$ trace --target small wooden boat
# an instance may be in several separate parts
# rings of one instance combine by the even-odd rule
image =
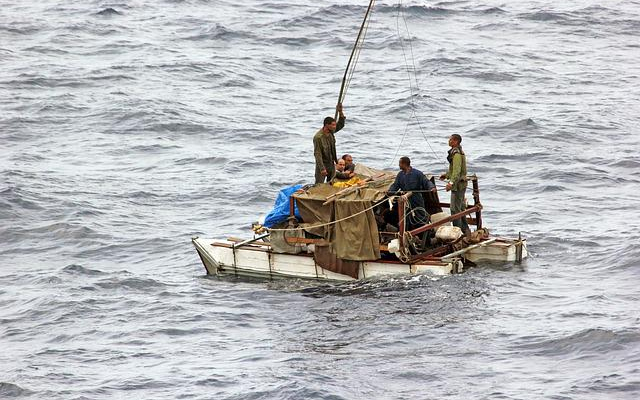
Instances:
[[[452,215],[442,212],[450,204],[439,202],[437,192],[410,193],[391,193],[387,191],[393,175],[356,165],[356,170],[363,177],[368,173],[378,177],[385,175],[382,179],[363,179],[363,184],[346,190],[327,184],[317,184],[295,192],[288,198],[289,210],[286,220],[279,227],[255,229],[254,237],[246,240],[231,238],[223,240],[194,237],[192,241],[208,274],[254,277],[271,279],[288,278],[341,281],[402,274],[422,274],[445,275],[463,272],[467,266],[483,261],[504,262],[519,262],[528,256],[526,240],[522,238],[513,239],[491,236],[482,225],[482,208],[477,176],[467,178],[473,185],[474,204],[461,213]],[[432,218],[421,225],[408,227],[411,204],[408,198],[413,195],[422,196]],[[451,226],[451,221],[460,218],[467,218],[467,222],[477,227],[470,237],[464,237],[458,228]],[[385,231],[382,227],[391,227],[384,220],[391,214],[397,215],[397,231]],[[440,230],[457,231],[457,236],[440,235]]]
[[[357,278],[329,270],[318,265],[312,253],[288,254],[275,253],[268,243],[253,242],[239,246],[238,240],[219,240],[195,237],[192,241],[208,274],[222,276],[238,276],[268,279],[289,278],[334,281],[346,281],[394,275],[430,274],[440,276],[463,272],[465,268],[465,259],[475,263],[483,261],[514,262],[527,256],[526,240],[497,238],[485,240],[463,254],[405,263],[395,260],[358,261]]]

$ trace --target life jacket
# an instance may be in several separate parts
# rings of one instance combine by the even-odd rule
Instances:
[[[453,184],[452,190],[458,190],[467,187],[466,177],[467,173],[466,160],[466,156],[464,152],[460,146],[449,149],[447,159],[449,163],[449,175],[450,179],[453,168],[453,159],[455,154],[458,154],[462,156],[462,160],[460,176],[460,180],[457,182],[452,182]]]
[[[456,147],[452,148],[448,151],[447,161],[448,159],[449,164],[452,164],[454,155],[457,154],[461,154],[463,157],[463,165],[466,166],[466,159],[465,154],[460,145]]]

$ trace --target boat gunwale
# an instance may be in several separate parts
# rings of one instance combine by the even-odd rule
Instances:
[[[390,264],[406,266],[416,265],[439,266],[444,266],[450,264],[450,262],[442,261],[440,256],[428,259],[424,259],[414,263],[405,263],[400,261],[379,259],[375,260],[361,260],[360,263],[373,263]],[[248,244],[243,246],[242,245],[242,250],[246,250],[262,252],[273,254],[304,257],[313,258],[313,254],[305,253],[292,254],[288,253],[275,253],[269,248],[265,248],[265,246],[260,246]],[[214,247],[221,247],[230,249],[234,249],[233,244],[215,241],[207,245]],[[199,238],[193,238],[194,241]]]

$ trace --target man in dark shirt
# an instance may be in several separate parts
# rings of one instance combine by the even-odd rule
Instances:
[[[422,191],[436,191],[435,185],[419,170],[411,167],[409,157],[401,157],[399,161],[399,166],[401,170],[397,175],[395,181],[390,187],[389,192],[393,193],[399,191],[405,192],[416,191],[420,192],[414,193],[409,198],[409,203],[411,210],[406,210],[412,212],[407,222],[410,229],[421,225],[428,222],[429,216],[426,211]]]

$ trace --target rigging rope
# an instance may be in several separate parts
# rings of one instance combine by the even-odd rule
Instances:
[[[337,220],[311,226],[300,227],[290,228],[269,228],[269,231],[296,231],[310,229],[318,228],[328,226],[342,222],[369,211],[385,202],[401,196],[389,196],[365,209],[358,212],[342,218]]]
[[[357,37],[345,70],[338,99],[338,104],[343,102],[345,91],[345,86],[347,83],[347,77],[350,84],[350,75],[352,76],[355,70],[355,66],[364,42],[364,37],[370,21],[369,16],[370,15],[376,0],[371,0],[367,9]],[[338,119],[338,110],[336,110],[335,119]],[[352,68],[351,66],[355,56],[355,61]]]
[[[419,95],[420,89],[417,76],[417,70],[411,37],[402,0],[399,0],[396,15],[396,28],[409,80],[411,115],[405,127],[402,137],[389,166],[392,166],[405,140],[411,123],[410,119],[415,119],[421,134],[430,150],[437,161],[440,158],[431,145],[420,120],[417,113],[417,108],[414,98]],[[362,23],[345,70],[338,99],[339,104],[343,102],[351,83],[365,40],[371,19],[370,17],[376,0],[370,0],[364,19]],[[402,16],[404,27],[407,34],[407,39],[411,61],[411,67],[408,59],[403,37],[400,31],[400,16]],[[338,113],[336,109],[335,118],[338,119]],[[444,162],[445,166],[448,164]]]
[[[405,62],[405,66],[409,79],[410,92],[411,116],[416,122],[424,139],[435,158],[439,160],[439,158],[428,140],[416,111],[417,107],[413,98],[417,96],[420,90],[417,77],[417,71],[413,49],[411,35],[406,18],[406,16],[402,1],[399,1],[396,16],[396,28],[403,56]],[[404,45],[404,40],[400,31],[400,15],[402,15],[405,29],[407,33],[407,39],[409,46],[409,50],[411,57],[412,68],[410,67]],[[390,166],[392,165],[405,139],[411,121],[408,121],[401,140],[397,148],[393,159],[391,159]],[[415,95],[414,92],[414,80],[415,82]]]
[[[346,94],[350,86],[351,81],[355,71],[364,43],[371,19],[370,17],[366,20],[366,24],[362,32],[362,36],[360,42],[355,44],[358,45],[357,52],[347,80],[345,86],[343,94],[340,102],[346,97]],[[370,4],[375,5],[375,0]]]
[[[383,199],[375,203],[369,207],[356,213],[347,216],[340,219],[320,224],[309,226],[290,228],[268,228],[268,231],[273,231],[275,232],[280,231],[284,232],[289,231],[297,231],[318,228],[329,226],[345,221],[367,212],[384,203],[385,202],[392,201],[403,196],[401,195],[390,195],[392,196],[387,196]],[[422,207],[412,208],[409,201],[405,208],[405,214],[401,220],[403,221],[408,218],[417,217],[415,214],[415,210],[422,210],[427,211]],[[423,193],[430,192],[430,190],[413,190],[412,193]]]

